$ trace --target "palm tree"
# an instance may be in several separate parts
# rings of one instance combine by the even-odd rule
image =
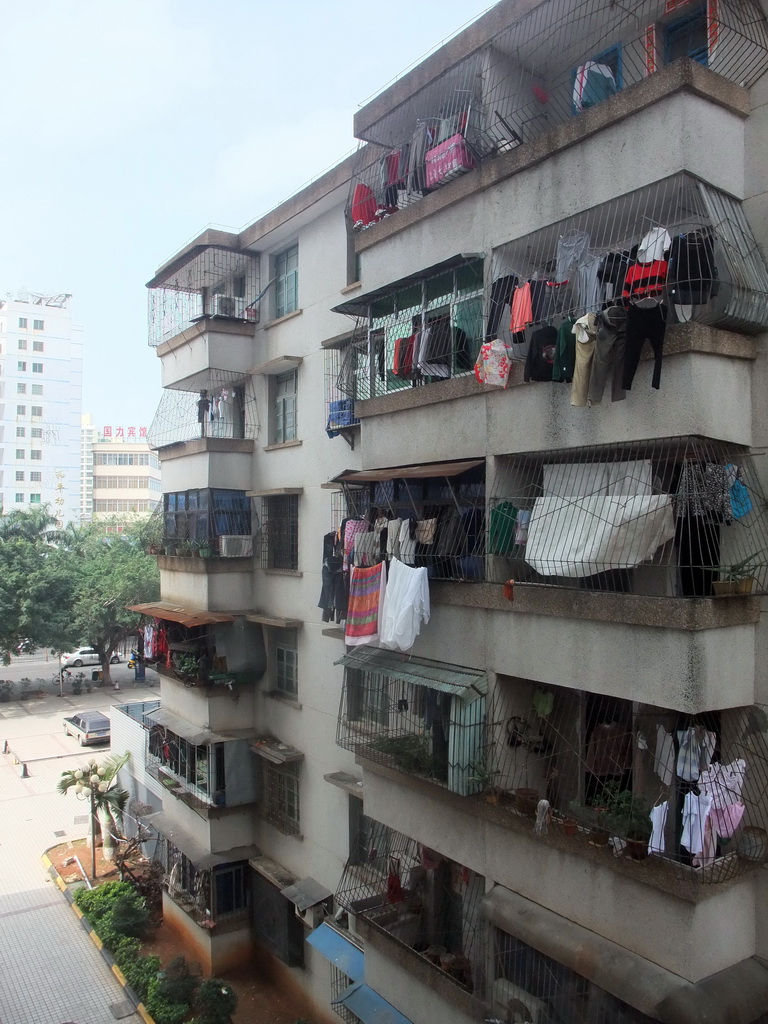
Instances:
[[[0,541],[24,540],[30,543],[48,543],[55,542],[59,535],[57,519],[51,513],[50,506],[46,504],[24,510],[20,509],[14,509],[0,516]]]
[[[104,760],[101,765],[94,761],[80,768],[64,771],[57,785],[58,792],[65,794],[71,789],[79,796],[90,799],[93,817],[98,821],[103,841],[103,855],[105,860],[110,861],[114,859],[117,842],[116,837],[123,837],[123,813],[129,794],[119,786],[117,775],[128,762],[130,755],[127,751],[121,756],[112,755]],[[93,872],[95,876],[95,850],[92,850]],[[95,835],[95,823],[92,819],[91,838]]]

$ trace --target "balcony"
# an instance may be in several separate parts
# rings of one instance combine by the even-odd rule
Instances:
[[[167,493],[163,497],[163,530],[162,547],[165,555],[185,559],[230,559],[239,561],[252,558],[254,548],[252,502],[243,491],[214,488],[195,488],[189,490]]]
[[[501,10],[485,23],[481,20],[365,106],[355,117],[355,134],[369,144],[360,154],[360,165],[352,181],[348,215],[354,227],[365,233],[383,220],[393,224],[407,207],[492,159],[527,148],[544,135],[589,115],[604,104],[620,103],[619,94],[645,88],[645,82],[666,65],[679,59],[708,68],[724,81],[751,87],[768,65],[768,31],[757,3],[739,4],[736,12],[726,2],[704,9],[667,12],[662,2],[645,3],[641,14],[617,8],[608,11],[594,0],[580,6],[577,18],[571,5],[535,8],[521,17]]]
[[[179,334],[200,326],[213,332],[220,330],[253,334],[253,325],[258,321],[259,283],[259,253],[239,250],[233,243],[234,237],[223,233],[206,232],[201,243],[192,244],[165,265],[149,283],[149,342],[151,347],[159,348],[173,341]],[[213,238],[214,233],[223,236],[220,240]]]
[[[239,451],[245,446],[225,442],[252,442],[258,435],[259,426],[252,380],[244,371],[230,370],[209,366],[181,380],[166,384],[157,410],[147,436],[149,444],[156,450],[161,450],[163,459],[169,454],[168,449],[186,442],[203,442],[191,446],[192,450]],[[252,452],[252,445],[246,449]]]

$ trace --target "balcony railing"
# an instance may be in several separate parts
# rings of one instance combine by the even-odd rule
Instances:
[[[258,320],[259,284],[259,261],[257,253],[242,251],[221,245],[197,245],[172,262],[149,283],[149,344],[153,347],[160,346],[201,319],[239,321],[252,324]]]
[[[178,385],[165,388],[147,436],[149,444],[156,449],[199,439],[253,439],[258,436],[259,424],[252,378],[216,368],[210,368],[185,379]]]
[[[642,80],[678,58],[690,58],[733,82],[750,88],[768,67],[768,32],[764,15],[755,0],[716,0],[700,7],[663,4],[657,0],[647,0],[630,11],[623,7],[606,8],[600,0],[589,0],[576,6],[566,0],[537,6],[503,30],[481,50],[464,59],[383,116],[362,127],[358,137],[374,145],[361,149],[361,166],[352,179],[348,218],[355,229],[363,229],[394,214],[487,159],[525,144]],[[365,121],[366,109],[358,117]]]
[[[162,545],[164,554],[186,557],[250,557],[253,553],[254,524],[256,520],[252,507],[252,501],[244,492],[221,489],[200,488],[181,492],[165,493],[163,500],[164,516]]]

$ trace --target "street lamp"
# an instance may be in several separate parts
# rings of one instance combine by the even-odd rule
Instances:
[[[84,770],[79,769],[73,774],[77,781],[74,788],[76,796],[81,799],[89,800],[90,808],[90,829],[92,860],[92,878],[95,883],[96,876],[96,851],[95,828],[96,806],[96,792],[105,793],[109,787],[103,778],[105,771],[95,763],[85,766]]]

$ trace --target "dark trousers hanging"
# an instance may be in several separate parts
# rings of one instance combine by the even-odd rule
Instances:
[[[718,567],[720,560],[720,532],[718,524],[702,516],[687,515],[678,519],[676,533],[681,597],[709,597],[712,593],[712,584],[718,577]]]
[[[648,340],[654,353],[654,364],[652,387],[656,389],[660,387],[661,368],[663,353],[663,344],[666,326],[666,306],[661,305],[646,309],[631,305],[627,312],[623,379],[622,386],[625,390],[630,390],[637,368],[645,341]]]

